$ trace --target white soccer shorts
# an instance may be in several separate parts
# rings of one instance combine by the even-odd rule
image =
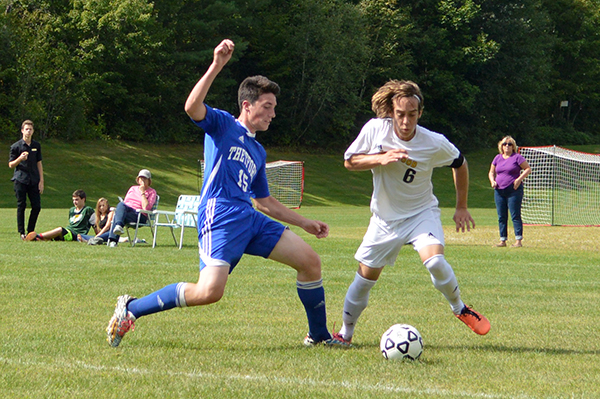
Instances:
[[[393,265],[403,245],[411,243],[417,252],[428,245],[444,245],[444,237],[439,208],[429,208],[414,216],[390,222],[384,221],[375,214],[371,217],[369,226],[361,244],[355,255],[355,259],[368,267],[379,268],[389,265]]]

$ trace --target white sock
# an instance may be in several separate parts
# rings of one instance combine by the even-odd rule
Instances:
[[[448,301],[454,313],[459,315],[464,306],[464,302],[461,299],[459,286],[451,265],[445,260],[444,255],[435,255],[424,262],[424,264],[430,273],[433,284],[445,297]]]
[[[177,286],[177,306],[183,308],[187,307],[187,305],[185,297],[185,290],[187,286],[187,283],[183,282],[179,282]]]
[[[357,272],[354,280],[348,289],[345,299],[343,314],[343,325],[339,332],[345,340],[350,340],[353,336],[356,323],[362,312],[366,308],[368,304],[369,295],[371,288],[375,285],[376,281],[366,279],[361,276]]]

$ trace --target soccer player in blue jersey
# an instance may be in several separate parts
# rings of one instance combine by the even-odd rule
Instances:
[[[327,329],[325,299],[321,275],[321,261],[315,251],[297,235],[280,223],[269,218],[265,214],[279,220],[299,227],[319,238],[327,237],[329,228],[324,222],[308,219],[287,208],[269,194],[266,172],[266,151],[256,140],[256,131],[266,131],[275,115],[279,86],[261,75],[245,79],[239,87],[238,97],[240,116],[236,119],[227,112],[209,107],[204,102],[209,89],[218,74],[231,58],[235,44],[226,38],[215,48],[212,64],[190,93],[185,105],[185,110],[195,124],[205,130],[205,175],[198,214],[200,269],[198,283],[174,283],[140,299],[125,295],[119,296],[114,314],[107,327],[108,343],[114,347],[118,346],[125,333],[133,329],[136,318],[178,307],[206,305],[217,302],[222,298],[228,278],[244,253],[271,259],[290,266],[297,271],[297,291],[308,318],[309,332],[304,341],[305,346],[322,345],[348,347],[349,343],[333,338]],[[251,197],[255,201],[257,211],[253,208]]]

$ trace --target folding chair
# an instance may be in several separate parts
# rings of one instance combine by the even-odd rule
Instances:
[[[169,227],[176,246],[177,244],[173,229],[177,228],[181,228],[179,247],[180,250],[182,247],[185,228],[193,228],[197,230],[197,214],[200,201],[200,196],[194,195],[180,195],[174,212],[159,210],[154,211],[156,218],[154,225],[154,233],[153,248],[155,247],[158,227]],[[162,215],[164,221],[160,221]]]
[[[155,241],[154,234],[154,225],[156,216],[155,213],[159,204],[160,196],[157,195],[155,202],[150,210],[146,210],[140,209],[136,210],[137,214],[137,221],[126,224],[125,228],[127,233],[128,239],[133,248],[137,243],[138,231],[140,227],[150,227],[151,232],[153,236],[153,241]],[[129,231],[130,228],[135,228],[134,238],[132,241],[131,239]],[[141,223],[141,216],[144,215],[148,218],[145,223]]]

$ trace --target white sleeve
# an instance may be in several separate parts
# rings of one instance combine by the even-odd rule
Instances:
[[[364,125],[359,134],[352,144],[349,146],[344,155],[344,160],[349,160],[353,155],[362,154],[379,153],[378,148],[373,148],[374,138],[377,128],[376,123],[373,122],[377,119],[372,119]]]
[[[449,166],[453,163],[455,159],[459,157],[460,151],[444,136],[440,134],[439,149],[436,153],[433,161],[434,163],[433,167]]]

